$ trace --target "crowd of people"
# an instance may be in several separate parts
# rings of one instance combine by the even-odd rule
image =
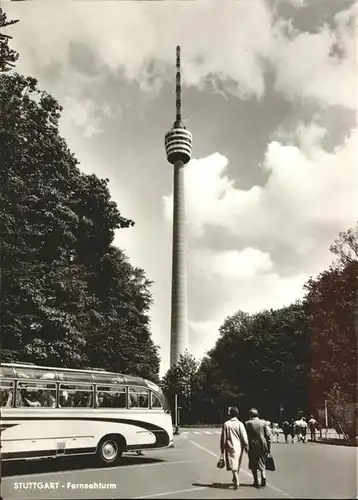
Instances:
[[[253,408],[249,411],[250,418],[245,424],[238,419],[239,411],[235,406],[229,409],[229,419],[223,424],[220,442],[221,459],[226,465],[226,470],[232,472],[232,480],[234,489],[237,489],[239,485],[239,473],[244,452],[248,453],[249,467],[253,476],[253,486],[257,488],[266,487],[266,465],[271,453],[271,443],[274,442],[278,443],[280,432],[279,424],[275,422],[271,424],[268,420],[260,419],[257,409]],[[308,421],[303,417],[297,419],[285,420],[282,425],[282,430],[287,444],[289,435],[293,444],[295,441],[306,443],[308,429],[311,432],[311,441],[316,441],[316,431],[318,427],[318,422],[311,415]]]
[[[311,441],[317,441],[317,430],[322,438],[322,426],[317,422],[315,418],[311,415],[308,421],[304,416],[296,420],[293,419],[289,420],[285,420],[282,425],[282,430],[286,443],[288,443],[288,438],[290,435],[292,443],[299,442],[305,443],[307,441],[308,431],[310,434]],[[278,436],[277,441],[278,443]]]

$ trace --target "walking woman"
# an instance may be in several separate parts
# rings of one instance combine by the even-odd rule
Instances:
[[[265,466],[266,458],[271,448],[271,436],[270,429],[265,420],[259,419],[259,415],[257,409],[251,409],[249,413],[250,417],[250,420],[246,422],[246,426],[248,438],[249,446],[248,454],[249,458],[249,468],[252,472],[254,480],[253,484],[256,488],[260,487],[258,480],[258,473],[260,470],[261,476],[261,486],[266,487],[266,479]]]
[[[226,466],[228,471],[232,471],[234,489],[237,489],[239,485],[239,474],[243,452],[248,450],[248,440],[246,430],[244,424],[237,419],[239,412],[236,407],[231,407],[229,413],[230,418],[223,426],[221,436],[221,456],[225,455]]]

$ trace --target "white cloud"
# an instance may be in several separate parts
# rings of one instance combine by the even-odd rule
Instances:
[[[357,75],[356,68],[356,37],[351,27],[352,21],[355,17],[355,7],[336,15],[334,31],[324,24],[317,33],[302,32],[293,29],[291,21],[278,21],[274,28],[276,40],[272,54],[272,59],[276,72],[276,89],[284,93],[291,99],[313,99],[325,106],[340,105],[355,110],[356,106]]]
[[[200,321],[189,321],[190,337],[190,348],[193,355],[198,358],[202,357],[206,351],[212,348],[218,338],[219,327],[222,325],[226,317],[231,315],[240,310],[251,313],[254,313],[260,310],[287,306],[303,296],[303,284],[307,281],[308,276],[300,273],[296,276],[283,278],[274,273],[269,273],[264,276],[259,276],[247,281],[243,284],[239,279],[234,283],[226,283],[227,293],[222,297],[221,308],[212,318]]]
[[[275,67],[277,79],[276,88],[292,98],[313,98],[325,105],[339,104],[352,109],[355,105],[356,69],[355,48],[355,34],[351,24],[355,9],[347,9],[336,16],[335,31],[324,25],[318,33],[298,32],[293,30],[290,21],[273,20],[273,13],[263,0],[235,2],[219,2],[206,0],[193,2],[89,2],[35,3],[21,4],[21,9],[10,4],[6,9],[20,12],[23,21],[12,28],[14,44],[21,51],[20,67],[30,74],[40,74],[49,64],[58,64],[61,72],[60,82],[67,73],[78,74],[70,58],[71,48],[75,42],[82,44],[93,53],[95,62],[117,76],[118,70],[122,70],[128,79],[138,81],[142,88],[158,90],[164,81],[173,82],[173,67],[175,44],[182,44],[183,83],[201,87],[207,80],[221,80],[224,91],[244,98],[261,97],[265,91],[264,75],[268,60]],[[333,44],[345,55],[340,59],[330,55]],[[285,0],[302,7],[302,0]],[[63,86],[63,93],[71,93],[71,87]],[[79,78],[76,85],[80,88],[84,85]],[[154,70],[149,67],[154,60]]]
[[[67,97],[64,102],[63,105],[67,112],[64,115],[64,120],[62,121],[61,126],[66,126],[66,122],[69,122],[83,128],[83,137],[89,138],[96,134],[100,133],[102,130],[100,123],[100,117],[95,114],[97,107],[90,99],[82,100],[77,100]]]
[[[269,254],[253,248],[247,247],[241,251],[235,250],[228,250],[217,252],[212,251],[208,249],[204,249],[194,250],[191,255],[191,259],[194,265],[203,272],[208,272],[208,268],[210,273],[221,277],[225,279],[236,279],[249,278],[268,271],[272,268],[273,264]]]
[[[219,77],[224,81],[229,77],[240,85],[233,90],[239,95],[262,95],[264,89],[263,72],[258,59],[269,52],[271,40],[271,15],[263,0],[252,2],[211,2],[206,0],[195,2],[150,3],[134,2],[80,2],[62,3],[60,8],[55,4],[33,4],[22,6],[21,10],[27,19],[36,18],[36,22],[23,22],[19,31],[14,28],[14,44],[20,48],[22,64],[32,74],[31,68],[45,67],[51,63],[59,63],[65,67],[69,65],[71,44],[77,42],[82,43],[93,51],[97,63],[108,68],[115,76],[119,68],[123,70],[128,79],[135,79],[146,89],[152,76],[147,64],[155,59],[157,75],[163,81],[173,77],[172,69],[177,44],[182,44],[183,82],[192,85],[201,85],[206,78]],[[49,51],[48,46],[56,46],[56,51]],[[35,31],[43,35],[35,37]],[[166,74],[166,63],[170,72]]]
[[[218,153],[202,159],[190,161],[185,170],[187,217],[189,233],[193,237],[200,237],[207,226],[216,226],[225,228],[231,234],[263,242],[268,239],[275,242],[288,244],[293,248],[297,248],[305,234],[311,232],[312,226],[329,225],[333,233],[354,222],[354,209],[356,205],[356,149],[358,130],[354,130],[341,146],[332,153],[327,152],[321,148],[320,141],[326,131],[314,124],[306,127],[301,124],[297,130],[297,138],[298,146],[288,145],[275,141],[268,144],[262,167],[268,172],[269,177],[265,186],[254,186],[246,190],[236,187],[226,172],[228,160]],[[164,197],[164,209],[167,218],[171,218],[172,195]]]
[[[204,356],[206,352],[214,346],[218,336],[219,327],[224,323],[222,318],[213,320],[205,321],[189,321],[189,328],[191,341],[190,344],[190,350],[194,357],[198,360]]]
[[[307,5],[306,0],[276,0],[275,3],[276,5],[283,4],[289,4],[296,8],[301,8]]]
[[[294,241],[301,236],[301,231],[297,234],[297,228],[304,230],[304,226],[327,224],[337,228],[351,224],[354,220],[354,210],[356,206],[356,149],[358,134],[358,129],[354,130],[344,143],[331,154],[320,148],[318,135],[315,141],[312,132],[313,128],[300,126],[297,134],[303,148],[284,145],[273,141],[267,148],[263,167],[271,173],[265,188],[261,207],[271,221],[270,228],[275,220],[279,224],[280,231],[276,230],[276,234],[280,233],[281,237]]]
[[[206,225],[217,226],[223,225],[223,221],[229,217],[240,212],[243,213],[252,206],[257,204],[261,194],[261,188],[257,186],[253,186],[250,190],[241,190],[234,187],[234,181],[229,179],[225,174],[228,163],[228,159],[219,153],[215,153],[208,157],[196,160],[194,158],[186,168],[185,173],[185,181],[186,189],[185,193],[188,218],[188,227],[190,234],[197,237],[203,234]],[[164,209],[166,217],[171,221],[172,217],[173,198],[172,194],[164,197]]]

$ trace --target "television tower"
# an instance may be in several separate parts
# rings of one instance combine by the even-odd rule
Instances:
[[[170,363],[170,367],[178,362],[180,354],[189,348],[187,302],[186,250],[185,239],[186,239],[185,216],[184,179],[184,165],[190,161],[192,144],[192,134],[186,129],[181,120],[181,83],[180,60],[180,46],[176,46],[176,119],[171,130],[165,134],[165,145],[168,162],[174,166],[173,198],[173,232],[172,255],[172,293]]]

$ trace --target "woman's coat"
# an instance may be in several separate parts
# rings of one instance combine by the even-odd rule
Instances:
[[[221,435],[221,453],[225,455],[227,470],[238,471],[240,467],[243,453],[248,446],[248,438],[244,424],[235,417],[224,423]]]

